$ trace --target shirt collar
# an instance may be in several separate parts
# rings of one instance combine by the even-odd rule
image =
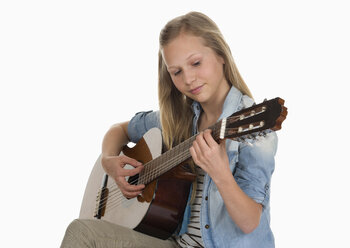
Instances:
[[[219,118],[219,120],[230,116],[235,112],[236,112],[241,101],[242,95],[242,94],[236,87],[232,86],[229,91],[225,99],[223,107],[223,110]],[[195,116],[198,118],[201,112],[201,106],[198,102],[194,101],[193,101],[192,105],[192,109]]]

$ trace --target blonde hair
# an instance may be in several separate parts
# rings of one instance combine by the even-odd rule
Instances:
[[[175,87],[169,74],[161,52],[164,47],[177,37],[182,32],[189,33],[195,36],[201,37],[204,41],[204,45],[209,47],[224,59],[224,74],[227,81],[233,85],[244,94],[252,97],[251,93],[241,76],[235,64],[229,47],[216,24],[207,16],[199,12],[190,12],[185,15],[180,16],[168,22],[160,32],[159,43],[160,44],[158,56],[158,92],[160,112],[160,118],[162,129],[162,133],[165,146],[169,149],[192,136],[192,125],[193,113],[191,107],[193,100],[184,95]]]

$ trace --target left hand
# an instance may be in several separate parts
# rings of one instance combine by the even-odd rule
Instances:
[[[231,173],[229,166],[229,160],[226,152],[225,141],[226,140],[222,140],[219,145],[213,138],[211,134],[211,130],[208,129],[203,132],[197,135],[196,139],[193,143],[191,149],[190,147],[190,152],[195,163],[197,165],[207,172],[214,181],[218,180],[224,176],[227,176],[227,172]]]

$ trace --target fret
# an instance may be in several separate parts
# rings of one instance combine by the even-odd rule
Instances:
[[[188,139],[171,149],[167,151],[158,157],[145,164],[144,166],[146,170],[140,173],[140,178],[139,176],[138,184],[146,184],[152,181],[163,174],[186,160],[191,157],[189,149],[192,145],[193,141],[195,140],[197,135],[194,135]],[[220,122],[217,123],[212,126],[208,128],[212,130],[213,139],[218,139],[218,126],[221,125]]]
[[[196,137],[195,135],[178,145],[164,153],[162,155],[147,163],[143,166],[148,169],[143,171],[144,173],[141,172],[140,175],[138,184],[146,184],[152,181],[161,175],[178,165],[184,161],[191,157],[189,150],[192,144]]]

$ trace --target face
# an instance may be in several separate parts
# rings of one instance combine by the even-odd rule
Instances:
[[[229,86],[224,76],[223,69],[224,59],[219,56],[209,47],[205,46],[202,38],[190,34],[182,33],[163,48],[162,52],[164,60],[175,87],[186,96],[202,104],[209,103],[218,97],[224,95],[223,92],[228,92]]]

